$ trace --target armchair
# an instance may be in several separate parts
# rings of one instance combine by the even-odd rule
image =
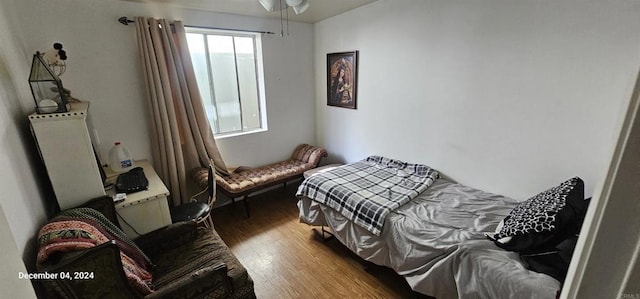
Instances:
[[[79,273],[85,273],[74,279],[60,277],[42,282],[50,295],[62,298],[255,298],[253,283],[246,270],[235,257],[213,228],[198,227],[196,220],[188,222],[179,222],[141,236],[133,241],[154,265],[151,270],[153,277],[153,292],[144,296],[128,282],[121,259],[121,251],[115,241],[106,242],[91,248],[52,255],[43,263],[38,264],[38,271],[52,273],[68,273],[73,276]],[[113,200],[107,196],[87,202],[83,207],[90,207],[100,212],[118,227]]]

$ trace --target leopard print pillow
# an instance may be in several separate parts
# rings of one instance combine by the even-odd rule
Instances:
[[[509,215],[505,218],[503,227],[495,237],[500,238],[525,234],[535,232],[552,231],[555,227],[556,217],[559,211],[567,205],[567,197],[577,185],[580,178],[576,177],[564,182],[558,186],[553,187],[521,203],[512,210]]]
[[[584,182],[578,177],[574,177],[557,186],[548,189],[517,205],[503,221],[494,234],[486,234],[488,238],[494,241],[499,247],[509,250],[523,252],[533,252],[552,248],[568,236],[578,233],[579,222],[581,222],[584,210]]]

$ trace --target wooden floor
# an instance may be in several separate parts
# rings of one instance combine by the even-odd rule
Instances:
[[[251,218],[245,218],[244,203],[240,201],[233,205],[229,205],[215,209],[213,213],[215,228],[239,260],[247,269],[254,281],[257,298],[416,298],[404,280],[389,268],[376,266],[359,258],[335,239],[329,239],[324,243],[318,229],[299,222],[295,194],[298,183],[258,195],[250,199]]]

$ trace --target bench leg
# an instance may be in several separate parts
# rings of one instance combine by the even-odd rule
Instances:
[[[245,207],[246,215],[248,219],[250,216],[249,209],[249,205],[248,200],[249,202],[249,196],[247,195],[245,195],[243,199]]]

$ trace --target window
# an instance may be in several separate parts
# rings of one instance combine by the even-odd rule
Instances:
[[[222,136],[241,133],[266,130],[266,119],[264,95],[264,85],[261,55],[261,40],[259,34],[187,27],[187,40],[196,77],[198,86],[210,124],[216,136]]]

